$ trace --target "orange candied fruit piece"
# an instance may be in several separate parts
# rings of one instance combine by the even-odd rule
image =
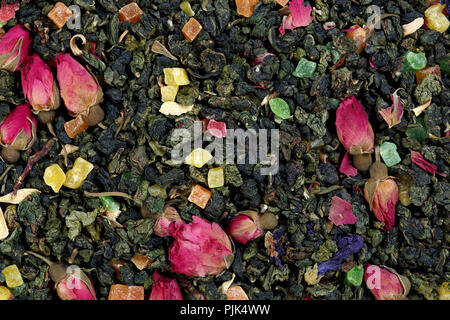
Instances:
[[[439,65],[435,65],[433,66],[429,66],[422,69],[416,72],[416,80],[418,84],[421,83],[426,76],[431,74],[436,76],[441,77],[441,74]]]
[[[122,21],[126,21],[130,22],[135,23],[139,22],[141,17],[144,13],[135,2],[133,2],[126,5],[119,10],[119,20]]]
[[[63,3],[61,2],[57,2],[51,11],[47,15],[49,19],[53,21],[58,28],[61,29],[73,14],[71,10]]]
[[[243,16],[248,18],[252,16],[254,10],[254,6],[260,1],[258,0],[235,0],[237,8],[237,13]]]
[[[183,34],[190,42],[194,41],[197,36],[203,28],[201,24],[194,18],[190,18],[188,22],[186,23],[182,29]]]
[[[358,45],[357,53],[360,54],[365,47],[367,42],[374,32],[374,29],[372,29],[365,27],[359,27],[358,25],[354,25],[349,29],[353,31],[347,31],[346,33],[346,37],[352,39],[356,41]]]
[[[289,1],[290,0],[275,0],[278,4],[284,7]]]
[[[87,130],[89,126],[85,120],[84,116],[80,114],[76,117],[76,118],[65,123],[64,126],[66,132],[68,136],[72,139],[74,139],[78,134]]]
[[[133,254],[135,255],[131,259],[134,264],[139,270],[142,270],[148,266],[148,265],[153,261],[145,256],[137,254]]]
[[[108,300],[144,300],[144,287],[142,286],[129,286],[121,284],[115,284],[111,286],[108,297]]]
[[[188,198],[188,200],[203,209],[205,208],[208,202],[211,197],[212,193],[211,191],[199,185],[195,185],[192,189],[192,190]]]

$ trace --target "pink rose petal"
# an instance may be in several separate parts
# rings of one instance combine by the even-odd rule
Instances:
[[[222,138],[226,137],[226,133],[227,131],[226,127],[226,123],[213,120],[212,118],[208,123],[207,128],[207,129],[211,134],[212,135],[218,138]]]
[[[394,126],[395,125],[400,123],[403,115],[403,107],[400,98],[397,94],[397,89],[392,95],[391,93],[391,98],[393,102],[393,105],[387,108],[379,110],[379,112],[390,128]]]
[[[332,203],[329,210],[329,220],[332,221],[335,225],[340,226],[348,224],[353,224],[357,222],[357,218],[352,212],[352,205],[348,202],[336,196],[332,196]]]
[[[312,8],[310,5],[305,6],[304,0],[293,0],[289,2],[289,8],[291,12],[287,18],[283,18],[283,22],[279,29],[280,33],[284,35],[286,30],[293,30],[294,28],[307,26],[313,21],[313,17],[311,16]]]
[[[20,6],[19,2],[16,2],[12,4],[5,5],[5,0],[2,0],[0,11],[0,22],[5,23],[9,20],[15,18],[15,11],[19,10]]]
[[[153,277],[154,281],[152,288],[151,294],[149,300],[183,300],[180,288],[178,284],[176,279],[172,279],[159,275],[157,271],[154,271]]]
[[[350,157],[348,152],[347,152],[342,160],[339,170],[342,173],[346,175],[348,176],[346,177],[352,177],[357,175],[357,169],[351,165]]]
[[[445,177],[448,175],[437,171],[437,166],[425,160],[421,154],[415,151],[411,151],[411,161],[418,166],[424,170],[428,172],[433,174],[437,173],[442,176]]]

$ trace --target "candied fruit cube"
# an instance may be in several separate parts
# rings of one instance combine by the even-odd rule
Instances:
[[[441,77],[441,74],[439,65],[435,65],[433,66],[429,66],[422,69],[416,72],[416,80],[418,84],[422,82],[425,77],[430,74],[435,75],[439,77]]]
[[[194,18],[191,17],[187,23],[186,23],[182,29],[182,32],[185,37],[190,41],[188,42],[193,42],[203,28],[201,24]]]
[[[186,85],[190,84],[190,83],[186,70],[182,68],[164,68],[163,70],[165,78],[165,81],[166,85],[173,86],[179,86]]]
[[[148,265],[153,261],[145,256],[137,254],[134,254],[131,260],[134,264],[139,270],[142,270],[148,266]]]
[[[219,138],[223,138],[226,137],[226,133],[227,131],[225,122],[216,121],[212,119],[208,122],[207,128],[208,130],[211,134],[212,135]]]
[[[450,300],[450,282],[443,282],[439,290],[439,300]]]
[[[144,300],[144,287],[142,286],[129,286],[121,284],[115,284],[111,286],[110,291],[108,296],[108,300]]]
[[[185,158],[185,163],[189,165],[192,165],[198,168],[200,168],[210,160],[213,158],[211,154],[211,153],[206,150],[201,148],[198,148],[194,150]]]
[[[167,86],[161,87],[161,96],[162,102],[171,102],[175,101],[176,96],[179,88],[179,86],[176,86],[171,85]]]
[[[82,184],[94,167],[94,165],[80,157],[78,157],[75,161],[73,168],[66,172],[66,180],[64,186],[74,189],[78,189]]]
[[[446,5],[445,4],[441,5],[440,2],[429,7],[424,13],[427,20],[426,26],[430,29],[435,30],[441,33],[443,33],[447,30],[450,25],[450,21],[447,18],[442,11],[443,11]]]
[[[9,300],[12,298],[12,294],[10,293],[9,289],[3,286],[0,286],[0,301]]]
[[[126,5],[119,10],[119,20],[122,21],[126,21],[130,22],[135,23],[139,22],[141,17],[144,13],[135,2],[133,2]]]
[[[192,190],[188,198],[188,200],[203,209],[205,208],[208,202],[211,197],[212,193],[211,191],[199,185],[195,185],[192,189]]]
[[[58,164],[53,164],[45,169],[44,176],[44,181],[47,185],[51,187],[55,193],[58,193],[60,189],[66,180],[66,176],[64,172]]]
[[[73,139],[80,133],[86,131],[89,127],[83,115],[79,114],[76,118],[65,123],[64,126],[67,135],[72,139]]]
[[[2,270],[2,273],[5,277],[6,283],[9,288],[13,288],[21,286],[24,283],[22,277],[18,268],[16,265],[11,265],[9,266],[8,266]]]
[[[252,16],[254,9],[254,5],[255,5],[260,1],[258,0],[235,0],[237,9],[237,13],[243,16],[248,18]]]
[[[221,187],[224,185],[224,171],[222,167],[218,168],[213,168],[208,171],[208,185],[210,188],[214,188]]]
[[[63,3],[61,2],[57,2],[51,11],[47,15],[49,19],[53,21],[58,28],[61,29],[73,14],[71,10]]]

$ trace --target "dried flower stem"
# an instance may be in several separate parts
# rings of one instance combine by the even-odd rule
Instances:
[[[93,193],[86,191],[84,191],[84,194],[89,197],[99,197],[114,196],[126,198],[132,200],[134,200],[133,197],[125,193],[121,192],[107,192]]]
[[[375,148],[375,156],[376,162],[381,162],[380,155],[380,147],[378,144]]]
[[[54,139],[47,141],[47,142],[40,151],[37,152],[32,156],[28,159],[27,165],[21,176],[18,179],[16,183],[13,188],[13,194],[16,195],[18,190],[25,179],[32,169],[35,163],[37,162],[49,152],[53,146],[55,142],[55,140]]]
[[[42,260],[48,264],[50,266],[54,263],[50,261],[50,260],[43,256],[34,252],[30,251],[25,251],[24,255],[31,255],[36,257]]]

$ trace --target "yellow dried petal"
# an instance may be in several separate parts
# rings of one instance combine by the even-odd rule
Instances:
[[[219,167],[221,168],[213,168],[208,171],[208,185],[210,188],[214,188],[221,187],[224,185],[224,172],[223,168]]]
[[[75,160],[73,168],[66,173],[66,180],[64,186],[74,189],[78,189],[82,184],[94,167],[94,165],[80,157]]]
[[[64,172],[58,164],[53,164],[45,169],[44,176],[44,181],[47,185],[51,187],[55,193],[58,193],[60,189],[66,180],[66,176]]]
[[[2,273],[5,277],[6,283],[9,288],[14,288],[20,286],[24,283],[22,277],[18,268],[16,265],[10,265],[2,270]]]
[[[179,88],[179,86],[163,86],[165,87],[161,87],[161,100],[164,102],[171,102],[175,101],[176,96]]]
[[[166,85],[177,86],[187,85],[190,84],[190,83],[186,70],[182,68],[164,68],[163,70],[165,78],[165,81]]]
[[[5,220],[3,214],[1,207],[0,210],[0,240],[2,240],[8,237],[9,233],[9,231]]]
[[[29,188],[25,188],[23,189],[19,189],[15,195],[13,191],[10,193],[1,197],[0,198],[0,203],[18,204],[24,200],[26,198],[33,193],[40,193],[40,191],[36,189]]]
[[[163,114],[167,115],[171,115],[178,116],[188,112],[192,110],[193,109],[193,105],[189,106],[185,106],[175,102],[164,102],[161,106],[159,111]]]
[[[211,154],[211,153],[206,150],[201,148],[198,148],[194,150],[185,158],[185,163],[189,165],[192,165],[198,168],[200,168],[210,160],[213,158]]]

